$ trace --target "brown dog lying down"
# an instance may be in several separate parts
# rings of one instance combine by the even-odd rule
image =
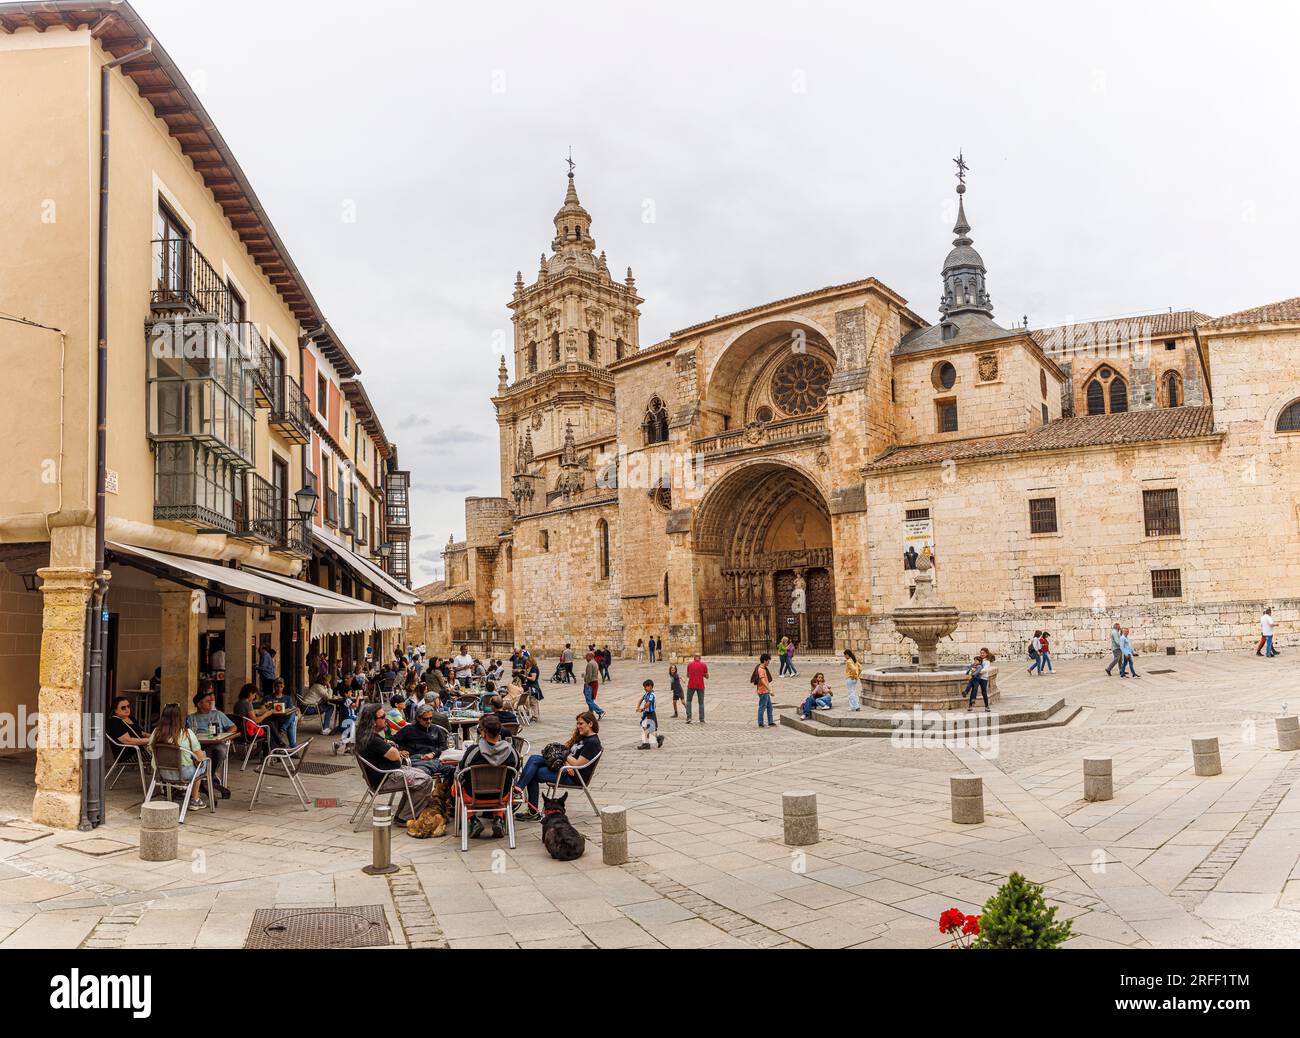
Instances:
[[[409,835],[418,839],[427,839],[445,836],[452,810],[450,782],[445,778],[440,777],[435,782],[433,795],[430,805],[418,817],[407,822],[406,827]]]

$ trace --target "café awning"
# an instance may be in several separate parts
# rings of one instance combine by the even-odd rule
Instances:
[[[350,634],[401,628],[401,617],[394,611],[332,593],[303,582],[258,571],[232,569],[215,563],[110,541],[106,547],[122,562],[199,591],[216,592],[248,607],[276,605],[310,616],[310,638],[333,634]]]
[[[333,554],[350,569],[357,578],[396,603],[396,611],[403,616],[414,616],[419,599],[415,594],[369,560],[345,547],[332,541],[313,529],[311,538],[320,548]]]

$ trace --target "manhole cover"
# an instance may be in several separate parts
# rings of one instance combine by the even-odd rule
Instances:
[[[304,762],[300,767],[300,771],[307,774],[321,776],[335,775],[342,772],[356,770],[352,767],[347,765],[340,765],[317,762]]]
[[[245,943],[244,949],[350,949],[383,946],[392,943],[383,906],[361,906],[347,909],[263,909],[256,912]]]

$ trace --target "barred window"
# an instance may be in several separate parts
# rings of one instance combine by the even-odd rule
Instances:
[[[1181,534],[1178,498],[1178,492],[1175,488],[1168,490],[1147,490],[1143,492],[1145,526],[1147,538]]]
[[[1056,504],[1056,498],[1031,499],[1029,503],[1030,511],[1030,533],[1035,534],[1052,534],[1058,532],[1058,526]]]
[[[959,432],[957,404],[954,400],[937,403],[938,421],[938,432],[943,433]]]
[[[930,510],[927,508],[920,509],[910,509],[906,510],[905,518],[907,522],[930,520]]]
[[[1153,599],[1182,598],[1181,569],[1169,569],[1167,570],[1153,570],[1151,574]]]
[[[1034,576],[1034,598],[1036,604],[1059,604],[1062,600],[1062,588],[1060,575]]]
[[[1293,432],[1300,431],[1300,399],[1288,405],[1280,414],[1276,427],[1277,432]]]

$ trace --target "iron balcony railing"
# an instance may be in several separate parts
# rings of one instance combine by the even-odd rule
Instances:
[[[273,484],[253,472],[247,472],[243,484],[236,484],[244,490],[237,498],[235,505],[236,537],[266,544],[272,551],[302,557],[310,557],[310,535],[307,524],[298,517],[289,513],[290,505]]]
[[[274,348],[263,340],[250,324],[252,332],[249,340],[256,358],[254,381],[257,406],[270,409],[269,424],[293,443],[303,445],[310,443],[309,400],[297,381],[284,372],[284,360]]]
[[[328,490],[324,495],[325,517],[325,522],[332,527],[338,527],[338,498],[336,494]]]
[[[355,500],[349,500],[344,511],[344,519],[342,527],[343,532],[347,532],[355,535],[359,532],[358,525],[358,514],[357,505]]]
[[[180,312],[218,316],[225,314],[228,294],[228,289],[220,276],[204,256],[186,239],[157,239],[153,242],[154,258],[154,278],[150,304],[155,312]]]
[[[179,318],[149,322],[147,329],[147,432],[152,444],[198,442],[239,469],[254,466],[254,408],[253,367],[247,359],[244,343],[233,330],[239,328],[210,319],[190,320]]]

